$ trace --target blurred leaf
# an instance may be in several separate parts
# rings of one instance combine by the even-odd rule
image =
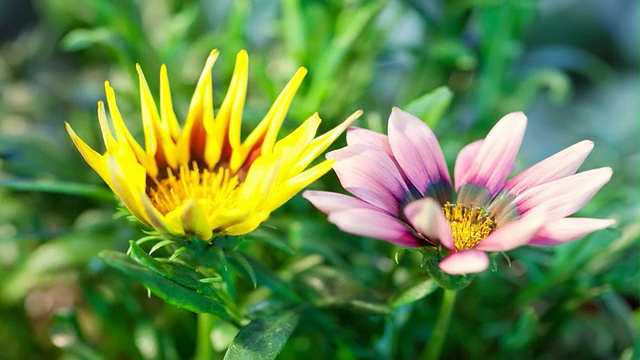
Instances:
[[[3,280],[0,284],[0,297],[1,301],[13,302],[23,298],[30,289],[49,280],[51,276],[58,272],[76,267],[85,266],[89,259],[108,246],[108,239],[96,237],[87,241],[81,241],[86,239],[79,239],[79,236],[75,235],[52,240],[36,248],[19,267],[9,274],[3,276]]]
[[[300,302],[303,300],[288,286],[288,284],[278,277],[272,270],[265,266],[256,259],[250,257],[246,257],[246,260],[255,271],[257,284],[264,286],[276,294],[288,300]]]
[[[139,281],[153,293],[171,305],[177,306],[196,313],[207,313],[214,314],[226,320],[233,321],[223,306],[215,301],[164,277],[158,274],[154,271],[146,267],[140,265],[126,255],[119,252],[106,250],[99,255],[107,264],[118,269],[128,276],[132,277]]]
[[[275,359],[285,344],[298,323],[299,318],[299,314],[295,312],[286,312],[281,314],[267,318],[262,318],[254,320],[240,331],[231,344],[224,358],[226,360],[260,360]]]
[[[527,347],[536,337],[539,324],[539,320],[533,307],[525,307],[516,324],[506,335],[500,343],[504,350],[505,351],[513,352]]]
[[[115,197],[113,193],[107,189],[101,186],[97,186],[78,183],[66,182],[54,180],[4,180],[0,182],[0,186],[15,191],[28,191],[56,193],[79,196],[114,201]]]
[[[110,46],[111,48],[114,38],[113,34],[108,29],[102,28],[97,28],[93,29],[75,29],[71,31],[62,39],[60,43],[64,50],[75,51],[83,50],[97,44]]]
[[[408,304],[421,299],[431,294],[439,288],[438,284],[432,279],[431,278],[421,281],[410,286],[399,293],[395,296],[391,304],[395,308],[397,308]]]
[[[449,88],[445,86],[442,86],[418,98],[413,100],[405,106],[403,110],[421,119],[429,126],[433,128],[439,122],[451,103],[453,96],[453,94]]]

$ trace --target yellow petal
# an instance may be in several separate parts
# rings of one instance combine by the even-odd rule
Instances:
[[[270,212],[281,206],[304,188],[328,172],[332,168],[334,161],[325,161],[303,172],[279,185],[274,193],[273,193],[264,207],[264,211]]]
[[[315,113],[295,130],[275,144],[274,149],[274,154],[280,158],[281,168],[280,174],[278,179],[278,183],[288,177],[295,175],[289,170],[297,163],[299,158],[303,153],[315,136],[317,129],[321,121],[317,113]]]
[[[266,201],[273,190],[278,174],[280,166],[278,157],[260,156],[254,161],[249,169],[242,188],[242,192],[239,199],[240,203],[245,206],[251,205],[255,208],[259,208]]]
[[[198,201],[194,199],[190,199],[184,206],[183,210],[180,216],[181,223],[185,233],[188,234],[195,234],[199,239],[208,240],[213,236],[212,229],[207,220],[206,208],[203,203],[205,201],[201,199]]]
[[[152,226],[151,222],[145,211],[143,204],[141,203],[139,187],[135,185],[131,179],[127,179],[127,175],[131,178],[131,174],[126,174],[118,160],[125,160],[123,159],[118,159],[114,156],[107,153],[106,158],[111,182],[113,186],[114,193],[118,196],[130,212],[139,220],[148,226]],[[130,166],[127,171],[136,170],[131,167]]]
[[[147,154],[155,155],[157,148],[156,127],[158,127],[160,120],[156,105],[146,80],[139,64],[136,64],[136,68],[139,78],[139,87],[140,95],[141,111],[145,141],[145,147]]]
[[[307,72],[306,68],[300,68],[294,75],[285,88],[280,94],[263,120],[270,124],[262,144],[262,154],[270,154],[276,141],[279,130],[289,108],[289,106],[303,79]]]
[[[68,123],[65,122],[65,126],[68,133],[71,139],[78,150],[84,159],[105,182],[109,187],[113,189],[113,186],[110,177],[109,171],[107,167],[106,161],[103,155],[99,154],[90,147],[81,139],[77,135]]]
[[[165,129],[170,133],[173,140],[177,141],[180,131],[180,127],[173,108],[169,82],[166,66],[164,64],[161,66],[160,77],[160,107],[162,122]]]
[[[205,146],[206,138],[205,123],[209,123],[213,122],[213,111],[211,81],[211,70],[220,53],[216,49],[210,53],[199,79],[190,104],[187,118],[185,124],[177,142],[178,160],[180,164],[188,165],[191,160],[205,160]]]
[[[241,138],[241,126],[244,103],[246,96],[248,77],[248,54],[243,50],[237,54],[235,68],[229,88],[216,117],[215,126],[209,137],[215,137],[215,144],[221,147],[228,143],[232,151],[232,156],[238,157],[239,153]]]
[[[263,222],[269,217],[269,212],[262,212],[260,213],[254,214],[246,219],[242,222],[236,225],[230,226],[226,229],[225,233],[232,236],[236,236],[246,234],[254,230]]]
[[[359,110],[355,112],[344,121],[333,129],[313,140],[303,154],[301,154],[297,163],[289,172],[295,175],[305,169],[308,165],[331,145],[354,121],[362,115],[363,111]]]

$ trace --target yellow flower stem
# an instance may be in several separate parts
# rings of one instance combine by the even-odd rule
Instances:
[[[211,336],[210,336],[213,325],[214,315],[205,313],[197,314],[197,338],[196,349],[194,359],[197,360],[208,360],[214,358],[214,351],[211,342]]]
[[[426,346],[423,351],[421,358],[425,360],[435,360],[439,359],[448,329],[455,302],[457,291],[455,290],[444,289],[443,297],[439,314],[431,336]]]

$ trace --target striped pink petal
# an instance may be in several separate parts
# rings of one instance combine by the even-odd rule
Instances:
[[[462,148],[457,157],[455,163],[454,174],[454,178],[455,190],[458,191],[459,187],[463,184],[471,166],[473,163],[481,147],[484,142],[483,140],[478,140],[469,144]]]
[[[501,252],[510,250],[524,245],[528,243],[544,224],[546,217],[545,215],[546,211],[538,211],[516,221],[507,224],[499,228],[492,233],[485,239],[480,242],[474,249],[490,252]]]
[[[593,148],[594,145],[592,141],[584,140],[557,153],[530,167],[514,177],[506,183],[505,188],[510,190],[510,193],[516,195],[530,188],[574,174],[582,164]]]
[[[439,203],[432,198],[427,197],[409,203],[404,209],[404,214],[416,231],[432,240],[436,240],[448,249],[454,249],[454,242],[450,227],[446,219]]]
[[[382,211],[369,209],[358,208],[334,212],[329,214],[328,220],[343,231],[353,234],[386,241],[393,244],[408,247],[418,247],[424,245],[411,234],[410,229],[397,219]]]
[[[612,173],[612,169],[608,167],[604,167],[583,172],[550,182],[531,188],[519,195],[516,199],[517,206],[519,214],[525,214],[535,208],[543,205],[549,209],[548,217],[550,220],[562,218],[570,215],[574,213],[584,206],[596,193],[603,186],[610,180]]]
[[[377,209],[376,207],[364,201],[354,197],[342,194],[330,192],[322,191],[307,190],[301,195],[306,199],[312,203],[317,209],[327,214],[333,212],[356,208],[371,209]]]
[[[439,268],[446,273],[453,275],[458,275],[476,273],[482,272],[488,268],[489,264],[489,258],[485,252],[473,249],[451,253],[439,262]]]
[[[616,220],[610,219],[606,219],[584,218],[574,217],[572,218],[562,218],[545,224],[535,235],[529,244],[533,245],[552,246],[576,240],[581,238],[595,231],[601,230],[613,226]]]
[[[337,161],[333,167],[343,187],[352,194],[369,203],[394,215],[399,215],[398,205],[409,191],[398,169],[390,157],[380,149],[363,144],[356,144],[331,152],[326,155],[328,159]]]
[[[424,123],[412,115],[394,107],[389,119],[388,130],[389,143],[395,157],[401,168],[418,191],[423,195],[430,185],[442,183],[450,184],[449,174],[443,154],[437,139],[431,129]]]
[[[487,135],[473,162],[468,168],[467,175],[464,181],[470,183],[482,186],[488,189],[492,197],[502,188],[508,175],[513,171],[515,159],[523,138],[526,126],[527,120],[526,116],[520,112],[507,114],[495,125]],[[464,198],[461,202],[465,202]]]
[[[379,148],[389,155],[393,156],[389,143],[388,138],[386,135],[366,129],[361,128],[352,126],[347,130],[346,139],[348,145],[363,144],[368,144],[375,147]]]

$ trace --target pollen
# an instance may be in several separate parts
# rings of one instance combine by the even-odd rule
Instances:
[[[448,221],[453,235],[454,243],[456,250],[459,251],[473,248],[480,242],[486,238],[490,233],[494,231],[496,227],[496,223],[493,217],[480,207],[470,207],[458,204],[452,204],[448,202],[443,207],[444,214]]]
[[[230,208],[235,204],[242,184],[236,175],[231,176],[228,169],[220,168],[214,171],[199,168],[197,163],[193,162],[191,166],[181,166],[176,174],[171,168],[167,168],[167,176],[161,179],[153,179],[152,185],[147,188],[147,193],[154,207],[164,216],[192,199],[203,199],[206,206],[206,213],[210,215],[217,211]]]

